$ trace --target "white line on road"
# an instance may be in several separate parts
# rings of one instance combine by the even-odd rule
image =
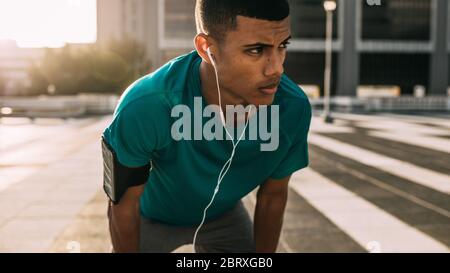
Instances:
[[[423,122],[432,124],[443,127],[450,128],[450,121],[442,118],[424,117],[426,116],[408,115],[387,114],[373,115],[366,115],[343,113],[333,113],[333,117],[340,119],[358,121],[372,121],[370,122],[377,121],[383,123],[398,122],[402,122],[411,126],[421,126],[424,128],[429,128],[430,132],[436,130],[444,130],[446,129],[432,128],[418,124],[418,123]]]
[[[368,249],[375,244],[379,246],[381,252],[450,252],[447,247],[433,238],[412,227],[395,217],[360,197],[338,185],[309,168],[306,168],[294,174],[291,180],[290,185],[295,191],[306,199],[312,205],[322,213],[342,230],[350,236],[363,247]]]
[[[424,136],[405,133],[400,131],[394,132],[369,132],[368,134],[372,136],[386,139],[401,142],[412,145],[426,148],[442,152],[450,153],[450,141],[442,138],[429,136]]]
[[[393,118],[397,119],[401,119],[410,122],[415,122],[413,123],[419,122],[423,122],[433,124],[439,126],[450,128],[450,119],[448,118],[444,118],[448,116],[442,116],[441,118],[437,117],[424,116],[410,115],[395,114],[389,113],[385,113],[387,114],[382,114],[382,116],[389,119],[393,119]]]
[[[409,180],[415,183],[423,185],[446,194],[450,194],[450,176],[430,170],[405,162],[395,159],[373,152],[351,145],[326,137],[312,133],[309,136],[309,142],[313,144],[340,155],[357,161],[363,164],[374,167],[389,173]]]

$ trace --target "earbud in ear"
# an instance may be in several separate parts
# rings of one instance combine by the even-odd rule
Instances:
[[[207,53],[211,61],[213,66],[215,67],[216,65],[213,57],[211,51],[210,47],[207,48]]]

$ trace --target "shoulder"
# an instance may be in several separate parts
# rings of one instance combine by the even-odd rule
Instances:
[[[153,150],[161,148],[167,145],[170,141],[170,110],[161,95],[157,94],[153,94],[140,97],[139,99],[122,101],[117,108],[111,122],[102,134],[104,138],[117,152],[122,154],[123,163],[129,166],[141,166],[136,162],[143,163],[142,159],[147,157]]]
[[[308,122],[311,118],[311,111],[312,111],[310,102],[306,94],[301,87],[294,82],[284,74],[283,74],[280,85],[279,90],[276,96],[274,103],[280,105],[280,110],[285,112],[291,116],[291,119],[295,117],[300,118],[304,122]]]
[[[279,106],[280,116],[280,129],[293,141],[304,138],[308,133],[312,117],[312,108],[309,100],[302,88],[285,75],[283,75],[281,81],[279,89],[274,100],[274,104]]]
[[[308,97],[300,86],[290,79],[287,75],[283,74],[281,79],[279,96],[285,98],[287,98],[297,100],[297,104],[301,101],[309,103]]]
[[[148,113],[155,113],[155,111],[162,111],[167,110],[181,100],[182,94],[186,88],[186,81],[189,75],[190,68],[193,62],[198,56],[195,52],[178,57],[170,61],[154,72],[139,79],[129,86],[125,91],[121,97],[118,106],[116,107],[115,116],[127,112],[138,112],[142,114]]]

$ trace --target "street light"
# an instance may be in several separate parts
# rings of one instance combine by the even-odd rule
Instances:
[[[325,0],[323,4],[324,8],[326,12],[326,60],[325,64],[324,87],[324,111],[323,116],[325,123],[332,123],[333,119],[330,114],[330,90],[331,84],[332,50],[332,45],[333,23],[333,13],[336,9],[337,5],[336,1],[332,0]]]

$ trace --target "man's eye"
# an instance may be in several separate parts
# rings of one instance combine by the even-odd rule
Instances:
[[[285,42],[287,43],[283,43],[281,46],[280,44],[280,48],[287,49],[289,44],[291,43],[289,42]]]
[[[248,51],[250,54],[257,55],[261,54],[263,52],[263,48],[261,47],[257,48],[249,49]]]

